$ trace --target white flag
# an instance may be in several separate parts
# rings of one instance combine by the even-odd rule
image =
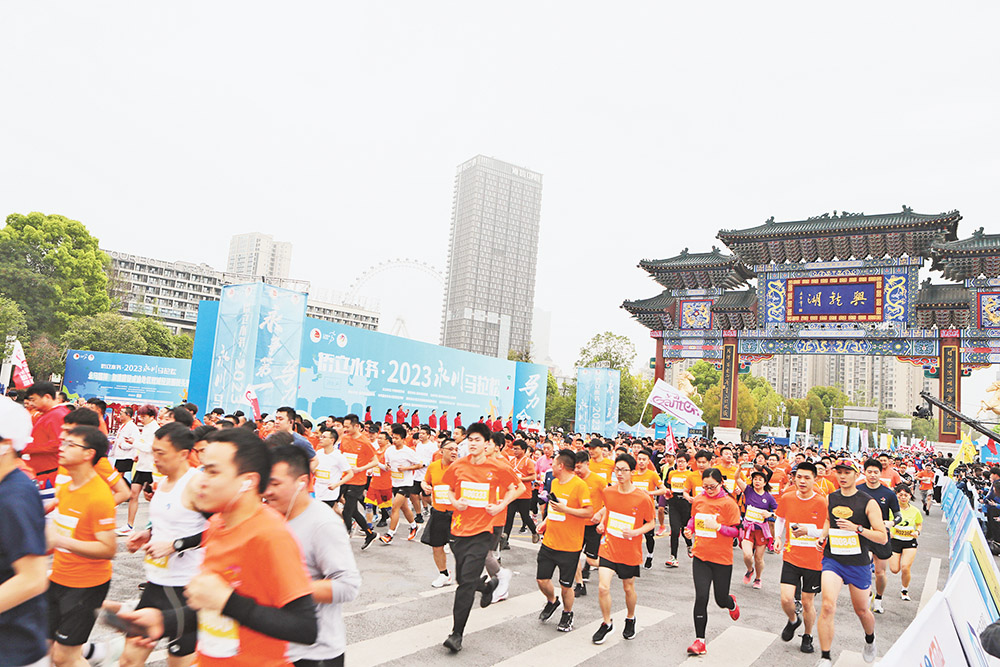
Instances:
[[[646,403],[655,407],[662,411],[675,417],[690,427],[694,426],[702,419],[702,411],[695,403],[678,389],[670,385],[661,379],[657,379]]]
[[[16,388],[21,389],[27,388],[34,383],[22,345],[19,340],[15,339],[11,355],[11,361],[14,368],[13,379]]]

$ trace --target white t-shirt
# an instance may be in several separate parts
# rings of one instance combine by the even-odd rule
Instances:
[[[116,460],[129,460],[133,458],[135,454],[135,446],[140,437],[140,433],[139,428],[134,421],[129,421],[120,428],[115,438],[115,447],[113,455]]]
[[[331,453],[327,454],[322,447],[316,450],[317,466],[315,472],[315,499],[323,501],[334,501],[338,499],[340,494],[340,488],[329,489],[329,485],[337,483],[346,471],[351,467],[346,458],[338,449],[334,449]]]
[[[135,471],[153,472],[154,468],[154,461],[152,453],[152,448],[155,437],[155,433],[160,427],[156,420],[154,419],[140,429],[140,437],[136,439],[136,447],[138,455]]]
[[[386,462],[391,472],[391,483],[393,488],[412,486],[414,479],[414,470],[399,471],[398,468],[421,464],[422,462],[417,452],[405,446],[398,449],[393,445],[386,450],[385,457]]]
[[[432,462],[434,455],[439,450],[439,445],[429,440],[425,443],[417,442],[415,450],[419,458],[419,462],[425,466],[414,472],[414,482],[423,482],[426,471],[426,467]]]

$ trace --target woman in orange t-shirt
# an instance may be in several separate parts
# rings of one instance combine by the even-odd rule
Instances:
[[[693,498],[691,509],[691,518],[684,532],[686,538],[694,537],[692,568],[696,594],[694,608],[696,639],[688,649],[689,655],[704,655],[707,651],[704,640],[707,626],[707,612],[710,589],[714,589],[715,601],[718,606],[728,610],[732,619],[737,620],[741,614],[735,600],[729,592],[732,572],[733,552],[733,538],[738,535],[741,516],[736,502],[725,490],[723,473],[716,468],[708,468],[702,474],[703,493]]]

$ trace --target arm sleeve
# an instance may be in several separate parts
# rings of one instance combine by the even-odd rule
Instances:
[[[719,527],[718,534],[719,534],[725,537],[731,538],[739,535],[739,528],[736,526],[732,526],[724,525]]]
[[[331,580],[332,603],[339,604],[352,601],[357,597],[361,583],[361,576],[356,564],[344,523],[340,519],[331,517],[325,526],[321,549],[318,554],[317,564],[325,579]]]
[[[313,644],[316,640],[318,629],[315,608],[311,595],[300,597],[279,608],[260,605],[250,598],[242,596],[234,591],[227,602],[222,613],[253,630],[276,639],[309,645]]]
[[[775,516],[774,535],[784,537],[785,519],[779,516]]]

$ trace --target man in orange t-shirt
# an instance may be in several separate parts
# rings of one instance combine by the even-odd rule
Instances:
[[[493,518],[505,511],[508,504],[523,493],[524,485],[518,480],[511,467],[487,457],[485,447],[492,434],[485,424],[478,423],[469,426],[466,440],[470,455],[457,461],[447,468],[440,482],[448,486],[449,501],[452,507],[452,549],[456,562],[455,572],[458,583],[455,595],[452,632],[443,644],[455,654],[462,649],[464,631],[477,589],[482,593],[482,606],[488,606],[499,581],[495,578],[481,579],[493,535]],[[498,502],[493,501],[500,489],[505,491]]]
[[[645,490],[635,487],[631,479],[638,464],[632,456],[625,454],[617,457],[614,470],[617,483],[604,491],[604,508],[596,515],[599,519],[597,530],[605,535],[600,551],[599,588],[599,601],[603,622],[592,638],[593,643],[602,644],[612,629],[610,588],[612,576],[617,574],[623,585],[627,611],[623,636],[626,640],[635,637],[635,613],[637,598],[634,583],[640,572],[640,564],[642,560],[642,534],[650,535],[655,525],[655,509],[650,495]]]
[[[575,581],[574,596],[585,596],[587,592],[585,582],[589,580],[591,568],[597,569],[601,537],[597,530],[596,521],[596,514],[603,506],[603,491],[608,488],[604,477],[595,473],[589,469],[590,459],[589,454],[586,449],[581,449],[575,452],[575,473],[584,481],[588,488],[591,500],[591,507],[595,514],[587,523],[584,530],[583,550],[584,560],[578,569]]]
[[[55,664],[70,664],[85,663],[82,653],[82,645],[87,642],[100,608],[109,590],[112,571],[111,560],[115,554],[115,508],[110,488],[94,471],[94,464],[107,454],[108,439],[97,427],[77,426],[67,432],[60,447],[58,462],[68,473],[70,480],[56,489],[58,509],[52,513],[52,545],[54,553],[47,597],[49,609],[49,639],[53,641],[51,658]]]
[[[508,541],[511,533],[516,515],[520,514],[522,523],[531,533],[533,543],[537,543],[539,539],[535,524],[531,517],[532,501],[531,487],[536,478],[535,462],[528,452],[528,447],[525,441],[517,439],[507,449],[510,453],[508,458],[518,477],[526,487],[524,493],[508,505],[502,538],[504,543]]]
[[[291,664],[286,657],[288,642],[312,645],[316,640],[318,627],[312,593],[313,588],[298,543],[280,514],[260,501],[270,479],[270,458],[266,446],[250,429],[232,428],[211,433],[201,458],[205,473],[191,484],[197,484],[195,501],[198,511],[214,512],[204,536],[204,558],[201,570],[185,588],[186,606],[162,610],[152,606],[119,615],[145,628],[146,641],[151,647],[161,636],[174,637],[180,628],[198,626],[197,664],[201,667],[287,667]]]
[[[366,549],[377,537],[368,524],[365,516],[359,507],[362,502],[368,477],[368,470],[375,468],[380,464],[369,438],[363,433],[358,415],[350,414],[345,416],[343,424],[344,432],[340,442],[340,450],[351,466],[349,470],[355,474],[342,487],[344,501],[343,518],[349,534],[353,523],[357,523],[366,535],[362,550]]]
[[[632,475],[632,485],[651,496],[661,496],[668,495],[669,491],[665,486],[652,463],[652,453],[647,449],[642,449],[635,456],[636,468]],[[645,561],[644,566],[647,570],[652,568],[655,544],[653,532],[646,532],[645,537]]]
[[[547,600],[538,620],[545,621],[551,617],[560,604],[551,580],[554,572],[558,566],[563,610],[557,630],[568,633],[573,627],[574,581],[583,545],[585,527],[594,514],[587,484],[575,474],[576,458],[571,449],[561,449],[552,461],[552,478],[547,515],[538,529],[545,536],[537,556],[536,577],[539,588]]]
[[[430,517],[420,540],[432,547],[433,559],[439,573],[438,577],[431,583],[431,587],[438,588],[454,583],[454,575],[447,570],[447,556],[444,549],[451,539],[451,531],[452,512],[447,486],[443,482],[444,474],[457,458],[458,447],[453,440],[444,439],[439,449],[440,457],[429,464],[421,485],[424,492],[432,498]]]

